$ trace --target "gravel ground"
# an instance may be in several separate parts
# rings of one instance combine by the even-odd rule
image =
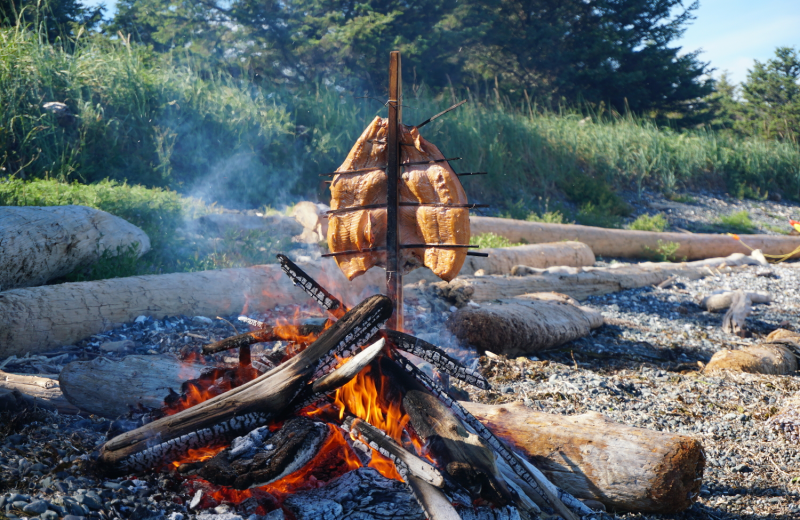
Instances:
[[[644,288],[589,299],[586,304],[602,311],[607,323],[588,337],[532,357],[512,359],[463,351],[442,336],[443,324],[452,309],[447,302],[433,299],[407,302],[408,326],[419,335],[442,344],[470,364],[480,365],[496,387],[492,393],[467,389],[475,402],[501,403],[519,400],[538,410],[566,415],[595,410],[628,425],[701,437],[707,458],[703,488],[695,506],[677,515],[619,515],[623,518],[685,519],[800,518],[800,450],[764,426],[787,399],[800,390],[800,380],[795,376],[769,376],[744,374],[706,375],[701,368],[717,350],[755,344],[777,327],[800,330],[800,267],[780,266],[742,268],[736,272],[693,281],[682,280],[668,289]],[[45,520],[89,518],[142,520],[148,518],[228,520],[264,512],[253,499],[235,507],[212,500],[201,492],[203,484],[165,472],[122,479],[105,479],[92,472],[91,456],[106,439],[109,428],[125,426],[97,417],[64,416],[40,410],[0,418],[0,520],[39,516]],[[104,356],[114,359],[130,354],[160,354],[168,351],[187,358],[205,344],[234,334],[230,323],[206,318],[176,317],[156,321],[142,315],[136,322],[44,355],[0,361],[0,369],[16,373],[50,374],[54,379],[67,362]],[[750,337],[729,336],[721,331],[721,314],[708,313],[696,304],[701,297],[719,288],[770,292],[775,300],[769,305],[758,305],[746,322]],[[719,205],[720,198],[699,194],[688,209],[674,207],[667,213],[672,226],[692,228],[680,219],[691,216],[698,226],[715,221],[721,213],[741,210]],[[778,215],[775,226],[798,213],[796,207],[773,201],[745,202],[752,218],[761,214],[752,208],[760,204],[764,215]],[[269,322],[296,313],[293,306],[254,317]],[[210,365],[237,361],[229,353],[206,358]],[[271,520],[283,519],[282,512],[266,515]],[[130,421],[143,421],[143,415],[132,414]],[[247,327],[234,323],[241,333]],[[653,199],[646,203],[652,214]]]

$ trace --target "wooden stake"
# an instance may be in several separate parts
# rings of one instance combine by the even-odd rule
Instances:
[[[388,329],[403,330],[403,296],[402,275],[400,267],[399,218],[398,204],[399,200],[399,170],[400,158],[398,126],[402,121],[401,55],[399,51],[392,51],[390,54],[389,81],[388,122],[387,143],[387,236],[386,240],[387,252],[386,273],[387,295],[394,304],[394,312],[387,325]]]

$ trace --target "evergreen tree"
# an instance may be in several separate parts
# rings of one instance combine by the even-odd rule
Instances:
[[[51,42],[60,37],[64,38],[76,35],[79,27],[91,29],[96,27],[101,21],[104,7],[98,7],[91,9],[84,6],[77,0],[0,0],[0,26],[32,25],[39,30],[44,30]]]
[[[775,58],[763,63],[756,60],[752,69],[748,71],[747,79],[742,85],[742,95],[745,101],[744,108],[744,119],[739,125],[746,132],[760,134],[767,138],[778,138],[797,142],[800,135],[800,56],[794,48],[780,47],[775,50]]]

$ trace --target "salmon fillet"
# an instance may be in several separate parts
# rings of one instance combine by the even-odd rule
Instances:
[[[330,187],[332,196],[331,205],[332,210],[387,203],[387,182],[385,167],[387,160],[386,142],[388,119],[376,117],[363,132],[337,171],[366,170],[356,173],[335,175]],[[469,244],[469,209],[428,206],[400,207],[400,244]],[[403,167],[399,195],[400,202],[462,204],[467,204],[466,195],[457,176],[446,162]],[[331,252],[353,251],[386,246],[386,208],[375,208],[338,213],[330,215],[327,240]],[[444,280],[449,281],[459,273],[466,256],[466,248],[429,248],[401,249],[400,269],[405,274],[418,267],[426,266]],[[445,158],[436,146],[421,137],[417,128],[400,125],[399,131],[401,164]],[[336,256],[337,264],[350,281],[374,266],[386,267],[386,251],[374,251]]]

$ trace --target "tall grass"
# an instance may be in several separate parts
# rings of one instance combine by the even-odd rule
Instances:
[[[377,114],[385,113],[380,101],[356,98],[333,87],[312,85],[303,93],[254,86],[248,79],[204,73],[173,57],[156,55],[136,45],[95,35],[82,35],[67,48],[50,44],[36,32],[17,28],[0,31],[0,169],[19,178],[41,177],[68,181],[95,182],[105,178],[170,188],[233,206],[278,205],[296,197],[328,196],[318,174],[334,170],[341,162],[367,123]],[[465,158],[454,165],[457,171],[489,171],[489,176],[464,178],[471,198],[508,206],[522,201],[526,205],[556,192],[564,193],[588,214],[622,215],[625,211],[612,190],[653,188],[668,191],[709,183],[726,187],[736,195],[763,196],[765,191],[780,191],[784,197],[800,199],[800,149],[791,143],[737,138],[705,130],[676,132],[630,116],[585,117],[573,111],[545,112],[528,105],[511,107],[497,92],[463,92],[472,102],[425,127],[423,133],[447,155]],[[433,96],[423,88],[406,94],[403,121],[413,125],[452,103],[455,94]],[[61,119],[41,108],[48,100],[66,103],[75,116]]]

